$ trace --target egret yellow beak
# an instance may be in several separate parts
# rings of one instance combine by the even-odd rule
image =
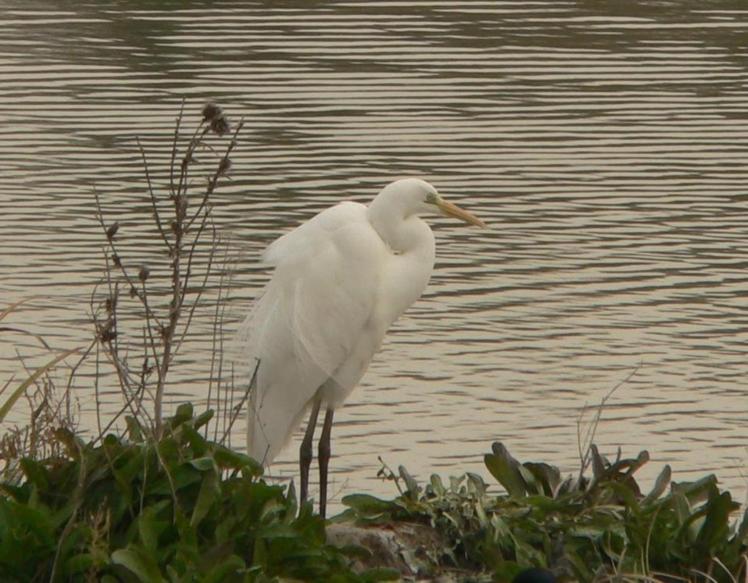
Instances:
[[[484,228],[486,227],[486,224],[479,218],[469,212],[450,202],[440,199],[435,202],[436,203],[436,204],[443,214],[459,219],[467,223]]]

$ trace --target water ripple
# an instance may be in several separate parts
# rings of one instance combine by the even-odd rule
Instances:
[[[727,0],[697,10],[676,2],[609,6],[582,2],[339,2],[318,10],[293,3],[278,5],[188,2],[164,9],[118,1],[79,4],[69,9],[28,10],[20,0],[7,1],[0,31],[0,242],[0,293],[4,304],[33,296],[30,311],[15,314],[15,324],[69,347],[86,341],[88,297],[100,271],[102,238],[91,210],[94,184],[110,217],[121,221],[133,261],[158,261],[153,250],[136,245],[149,231],[142,218],[149,208],[134,138],[139,135],[163,183],[174,116],[183,96],[191,113],[211,98],[247,121],[235,159],[233,181],[218,192],[214,217],[239,251],[228,314],[230,328],[267,279],[257,255],[274,236],[344,197],[365,202],[392,177],[415,173],[429,178],[447,195],[484,217],[491,228],[477,233],[435,218],[438,246],[437,270],[425,295],[396,325],[352,402],[340,412],[335,445],[337,482],[386,492],[374,479],[378,453],[417,472],[479,470],[480,454],[492,438],[505,440],[516,456],[549,459],[573,469],[578,414],[639,366],[638,374],[617,393],[603,419],[598,437],[603,450],[649,448],[657,462],[673,462],[679,478],[714,469],[729,486],[744,487],[735,459],[744,460],[742,382],[748,370],[744,353],[748,332],[744,249],[748,139],[746,12]],[[211,314],[196,319],[194,343],[184,355],[177,399],[205,397]],[[30,336],[13,336],[2,344],[0,368],[7,375],[18,371],[14,345],[31,362],[42,355]],[[281,475],[295,472],[292,447],[275,469]],[[119,405],[116,390],[104,389],[105,404],[113,410]],[[89,392],[80,386],[79,396],[90,413]]]

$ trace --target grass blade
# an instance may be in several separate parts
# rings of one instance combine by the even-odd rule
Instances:
[[[5,402],[0,408],[0,422],[1,424],[18,399],[25,393],[26,389],[44,374],[53,368],[61,361],[71,355],[80,351],[80,347],[63,352],[59,355],[43,366],[39,368],[28,378],[23,382],[13,391]]]

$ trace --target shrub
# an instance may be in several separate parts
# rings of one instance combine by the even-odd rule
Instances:
[[[694,580],[735,582],[745,577],[748,558],[748,511],[736,521],[731,516],[740,508],[728,492],[720,492],[714,474],[693,482],[670,483],[670,467],[664,467],[650,492],[643,495],[633,474],[650,459],[645,450],[635,458],[611,461],[600,455],[594,445],[590,448],[593,476],[562,480],[560,470],[546,463],[517,462],[498,441],[484,458],[487,469],[507,491],[505,495],[491,494],[487,483],[479,475],[467,474],[446,484],[435,474],[425,486],[419,485],[402,466],[396,474],[384,465],[381,473],[399,486],[401,495],[389,501],[357,493],[342,500],[349,508],[343,517],[367,524],[399,520],[415,520],[428,523],[446,535],[448,542],[440,561],[445,565],[485,573],[489,580],[510,581],[523,567],[548,567],[563,579],[580,581],[635,580],[690,581]]]
[[[325,543],[324,521],[312,512],[311,503],[298,508],[293,486],[275,485],[262,478],[262,469],[252,458],[205,439],[199,430],[212,417],[211,411],[195,417],[191,405],[181,405],[175,416],[166,420],[164,435],[157,441],[145,437],[131,420],[128,437],[106,436],[103,440],[85,444],[69,432],[62,432],[56,437],[65,444],[67,456],[37,460],[26,458],[20,461],[25,480],[18,486],[7,482],[0,484],[5,496],[0,497],[0,581],[184,581],[266,581],[276,577],[323,581],[371,581],[393,576],[391,572],[375,571],[358,575],[350,571],[345,553]]]

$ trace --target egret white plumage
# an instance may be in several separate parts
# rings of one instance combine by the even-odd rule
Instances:
[[[314,430],[322,406],[326,411],[318,452],[320,479],[320,513],[325,516],[331,428],[335,409],[340,406],[359,382],[392,323],[422,295],[432,273],[435,254],[434,235],[420,215],[439,212],[478,226],[486,226],[479,218],[443,199],[434,187],[421,179],[401,179],[386,186],[368,206],[348,201],[330,207],[272,243],[264,253],[263,260],[274,267],[274,274],[239,331],[240,357],[246,362],[258,362],[255,381],[248,400],[247,446],[249,455],[266,465],[274,459],[300,423],[305,412],[311,410],[308,426],[300,448],[300,498],[307,498]]]

